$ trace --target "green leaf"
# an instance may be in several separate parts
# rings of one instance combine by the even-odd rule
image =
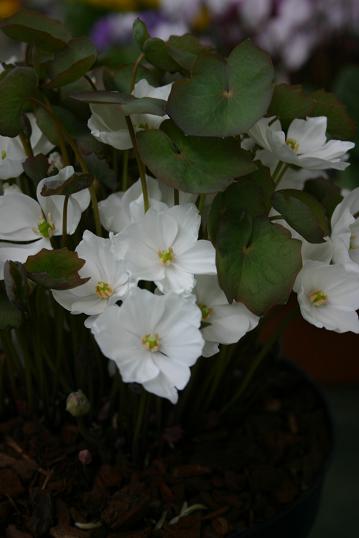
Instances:
[[[194,65],[192,78],[176,81],[173,86],[167,106],[167,113],[186,134],[201,136],[223,137],[234,136],[247,131],[266,113],[272,96],[272,83],[274,72],[270,57],[247,40],[243,42],[233,50],[227,60],[213,54],[201,54]]]
[[[144,43],[144,42],[151,37],[144,22],[139,18],[138,18],[134,21],[133,26],[133,36],[134,40],[142,51]]]
[[[2,31],[8,36],[18,41],[37,46],[50,52],[60,50],[65,47],[70,40],[71,36],[62,23],[44,16],[37,12],[28,10],[21,10],[13,16],[2,22],[1,27]]]
[[[255,172],[245,177],[241,178],[227,188],[224,192],[217,195],[212,205],[208,225],[209,235],[215,244],[217,231],[221,221],[227,214],[231,214],[231,222],[233,223],[238,219],[242,220],[242,211],[244,211],[252,217],[267,216],[272,206],[272,197],[274,190],[274,186],[269,169],[263,166]]]
[[[56,105],[52,106],[52,110],[59,123],[64,126],[67,132],[71,133],[72,136],[80,137],[88,134],[88,130],[86,128],[73,113],[65,108]],[[59,145],[59,134],[54,117],[41,107],[40,107],[35,110],[35,113],[37,123],[40,129],[49,140],[55,145]]]
[[[8,72],[0,81],[0,134],[4,136],[13,137],[17,136],[22,129],[22,114],[25,106],[28,100],[36,91],[38,84],[38,78],[35,70],[29,67],[16,67]]]
[[[94,152],[85,158],[90,174],[100,182],[112,191],[115,191],[117,186],[117,177],[115,171],[110,167],[108,163],[105,159],[100,159]]]
[[[14,328],[20,328],[22,321],[22,315],[20,310],[13,304],[9,300],[3,290],[0,290],[0,330],[4,330]]]
[[[132,89],[131,87],[132,83],[133,65],[129,64],[116,69],[104,68],[103,75],[103,80],[106,90],[111,91],[118,91],[124,93],[130,94]],[[160,85],[160,79],[158,71],[153,69],[151,70],[139,64],[136,74],[136,83],[144,78],[151,85],[155,87]]]
[[[292,228],[293,228],[308,241],[312,243],[318,243],[322,242],[325,236],[329,235],[330,229],[328,218],[323,207],[319,201],[307,192],[291,189],[285,189],[276,191],[273,197],[273,207],[279,212]]]
[[[137,98],[131,95],[113,91],[112,92],[106,91],[98,91],[96,92],[86,92],[75,94],[71,97],[79,101],[95,104],[109,104],[118,105],[124,115],[139,114],[149,114],[159,116],[164,116],[166,113],[166,101],[160,99],[147,97],[141,98]]]
[[[86,74],[93,66],[96,60],[97,53],[95,48],[91,42],[85,37],[80,37],[72,40],[67,44],[65,48],[58,52],[50,66],[51,78],[53,79],[46,84],[47,88],[57,88],[73,82],[79,79]]]
[[[171,186],[186,192],[201,193],[209,193],[221,191],[235,178],[249,173],[257,168],[256,164],[252,161],[249,153],[241,149],[239,141],[231,139],[214,139],[185,136],[183,132],[169,119],[161,124],[161,130],[153,130],[143,131],[137,134],[139,152],[144,162],[155,176]]]
[[[170,55],[177,64],[187,71],[191,71],[195,62],[200,54],[206,51],[209,52],[210,48],[204,45],[195,37],[189,34],[185,34],[180,36],[171,36],[166,43],[167,49]]]
[[[55,183],[53,179],[49,185],[45,182],[41,192],[41,195],[45,197],[57,195],[69,196],[75,194],[80,191],[90,187],[94,179],[91,175],[87,174],[80,173],[76,173],[64,182],[61,180]]]
[[[347,112],[345,107],[337,98],[334,94],[321,90],[306,94],[300,85],[293,86],[285,84],[279,84],[274,89],[272,101],[269,107],[267,116],[277,116],[281,123],[283,128],[286,130],[294,119],[304,119],[307,117],[326,116],[328,119],[328,131],[333,138],[340,139],[352,139],[355,134],[355,124]]]
[[[298,85],[279,84],[275,86],[271,103],[268,110],[268,116],[276,116],[281,122],[283,129],[287,129],[292,121],[295,119],[304,119],[308,116],[310,116],[313,105],[312,98],[304,93],[302,86]]]
[[[343,198],[341,195],[340,188],[331,181],[327,179],[322,178],[313,179],[307,180],[304,187],[304,191],[308,193],[318,200],[325,210],[328,219],[330,219],[335,208],[342,200]]]
[[[75,288],[83,284],[89,280],[88,278],[81,278],[78,273],[85,263],[85,260],[79,258],[77,253],[69,251],[66,247],[58,250],[51,250],[43,249],[35,255],[29,256],[24,265],[29,279],[46,288],[51,289],[63,290]]]
[[[179,64],[172,58],[170,53],[167,47],[165,42],[159,38],[148,38],[144,43],[142,49],[145,55],[146,60],[154,66],[164,71],[175,72],[180,70]]]
[[[302,265],[301,256],[301,242],[290,238],[289,232],[281,226],[271,223],[265,218],[254,218],[242,211],[240,220],[237,215],[234,223],[228,216],[220,223],[216,238],[216,258],[219,281],[229,301],[235,300],[243,302],[249,309],[259,315],[263,314],[276,304],[283,304],[287,302],[297,275]]]
[[[326,116],[328,119],[328,131],[333,138],[342,140],[353,139],[356,133],[356,124],[349,115],[344,104],[340,102],[334,94],[326,92],[323,90],[319,90],[311,94],[311,97],[313,101],[313,107],[311,112],[311,116]]]
[[[22,263],[13,261],[6,261],[4,268],[4,280],[7,296],[10,302],[19,310],[26,313],[29,311],[29,294],[30,292],[26,272]]]
[[[34,183],[36,185],[44,178],[48,176],[48,172],[49,166],[48,158],[43,154],[39,154],[36,156],[27,158],[23,166],[24,172]]]

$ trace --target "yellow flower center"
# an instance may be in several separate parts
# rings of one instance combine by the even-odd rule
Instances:
[[[289,147],[294,153],[298,153],[299,149],[299,143],[295,140],[291,138],[288,138],[286,141],[286,143]]]
[[[55,229],[55,225],[51,222],[50,217],[48,220],[44,218],[39,221],[38,226],[38,232],[45,238],[49,239],[54,235]]]
[[[209,317],[213,314],[213,309],[203,304],[198,304],[198,306],[200,309],[202,313],[202,321],[207,321]]]
[[[175,258],[173,249],[170,246],[170,248],[162,250],[158,252],[158,255],[160,259],[161,264],[168,266],[168,265],[172,264]]]
[[[2,150],[1,152],[1,156],[2,160],[5,160],[7,158],[7,154],[6,150]]]
[[[313,305],[314,306],[318,307],[327,304],[328,300],[328,298],[326,294],[321,290],[316,290],[309,294],[309,299]]]
[[[112,296],[113,292],[113,288],[107,283],[103,281],[99,281],[97,284],[96,289],[96,295],[101,299],[107,299]]]
[[[142,342],[143,346],[149,351],[151,352],[155,352],[159,351],[160,347],[160,338],[158,334],[156,333],[151,333],[144,336],[143,335]]]

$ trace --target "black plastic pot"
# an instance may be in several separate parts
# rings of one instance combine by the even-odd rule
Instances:
[[[330,445],[330,450],[327,458],[323,465],[322,472],[318,476],[316,482],[297,499],[296,502],[284,509],[274,517],[249,529],[238,529],[230,534],[227,538],[308,538],[319,510],[322,491],[332,456],[334,443],[333,426],[331,414],[328,403],[321,390],[313,380],[304,372],[291,362],[287,361],[283,361],[282,365],[286,368],[294,370],[310,384],[321,402],[325,411],[326,415]]]

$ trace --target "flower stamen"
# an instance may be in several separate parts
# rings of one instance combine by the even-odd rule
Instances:
[[[202,321],[207,321],[209,317],[213,314],[213,309],[203,304],[198,304],[199,309],[200,308],[202,315]]]
[[[48,215],[48,218],[41,218],[38,224],[37,230],[34,230],[38,233],[45,238],[50,239],[53,237],[55,230],[55,226],[51,219],[50,215]]]
[[[156,333],[150,333],[145,335],[142,339],[142,343],[145,348],[146,349],[151,352],[155,352],[159,351],[160,347],[160,338],[158,334]]]
[[[175,258],[173,249],[170,246],[170,248],[158,251],[158,255],[160,259],[161,264],[167,266],[172,264]]]
[[[1,153],[1,159],[4,160],[7,158],[7,154],[6,150],[2,150]]]
[[[289,147],[294,153],[298,153],[299,149],[299,144],[295,139],[289,138],[286,141],[286,143]]]
[[[96,289],[96,295],[101,299],[107,299],[112,296],[113,292],[113,288],[107,283],[103,281],[99,281],[97,284]]]
[[[328,298],[326,294],[321,290],[317,290],[312,292],[309,294],[309,299],[313,306],[318,307],[327,304],[328,300]]]

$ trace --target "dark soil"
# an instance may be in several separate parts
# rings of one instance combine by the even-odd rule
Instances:
[[[146,458],[141,469],[133,467],[122,453],[118,442],[102,462],[99,454],[84,441],[75,422],[68,421],[58,432],[52,431],[41,422],[20,417],[0,425],[0,535],[9,538],[51,537],[56,538],[213,538],[225,536],[236,528],[247,528],[274,515],[284,507],[292,503],[315,483],[325,464],[330,448],[330,435],[326,411],[316,391],[295,369],[278,369],[269,375],[265,391],[256,397],[247,414],[237,411],[231,422],[224,424],[216,412],[208,415],[202,425],[202,430],[194,437],[187,439],[179,425],[167,430],[163,434],[161,451]]]

